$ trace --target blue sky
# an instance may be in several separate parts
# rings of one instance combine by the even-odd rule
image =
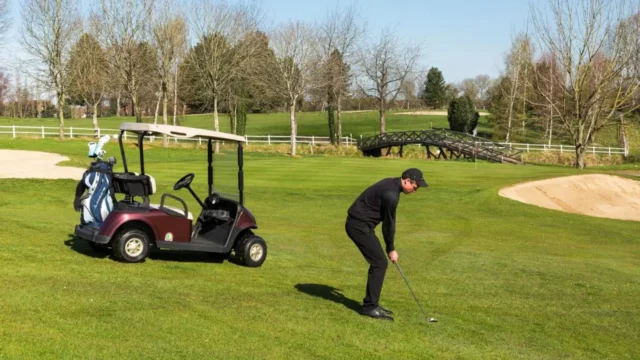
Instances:
[[[311,1],[289,0],[262,0],[263,8],[267,10],[274,21],[293,19],[310,20],[323,16],[327,9],[332,9],[339,5],[355,4],[366,22],[370,36],[375,36],[385,26],[396,27],[398,35],[405,39],[419,41],[425,44],[423,51],[425,55],[421,66],[428,68],[434,66],[441,70],[447,82],[457,82],[483,73],[495,78],[503,67],[503,54],[509,49],[512,35],[524,29],[528,18],[528,0],[361,0],[357,1],[333,0],[315,0]]]
[[[275,22],[291,20],[312,21],[321,18],[327,10],[337,6],[354,4],[366,22],[369,36],[376,36],[384,26],[395,27],[398,35],[406,40],[418,41],[423,44],[424,59],[421,63],[421,68],[437,67],[443,72],[446,82],[457,82],[483,73],[495,78],[503,67],[503,55],[510,48],[511,36],[525,28],[528,17],[528,0],[336,0],[261,0],[262,8],[266,11],[268,21]],[[0,60],[5,65],[15,64],[16,55],[21,53],[17,41],[18,27],[14,26]],[[19,23],[19,0],[10,0],[16,22]],[[544,0],[534,0],[544,4]]]

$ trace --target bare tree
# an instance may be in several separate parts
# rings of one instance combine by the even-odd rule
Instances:
[[[23,0],[21,10],[23,27],[22,38],[22,44],[27,52],[34,60],[33,67],[35,72],[33,76],[37,81],[41,81],[46,88],[55,91],[58,107],[59,129],[59,137],[64,138],[64,108],[67,95],[67,85],[69,80],[66,65],[70,48],[74,42],[81,24],[73,17],[77,12],[76,0]]]
[[[68,64],[68,70],[71,75],[71,80],[69,84],[69,96],[74,97],[81,98],[92,113],[93,125],[97,136],[98,126],[98,106],[103,99],[109,88],[108,73],[108,65],[105,52],[94,37],[85,32],[71,50],[70,60]]]
[[[185,20],[179,16],[175,16],[177,10],[171,5],[175,4],[169,0],[163,0],[157,16],[154,20],[152,32],[153,36],[153,44],[156,50],[158,63],[157,68],[160,88],[154,121],[156,124],[158,115],[158,109],[161,101],[162,103],[162,114],[163,118],[162,122],[165,126],[168,122],[168,111],[169,93],[172,83],[177,80],[173,73],[177,68],[176,64],[183,51],[186,39],[186,27]],[[163,135],[163,146],[168,146],[167,137]],[[175,102],[177,87],[173,85],[174,91],[174,101]],[[174,119],[176,105],[174,104]]]
[[[421,56],[421,51],[419,46],[403,44],[392,31],[385,29],[378,40],[364,45],[359,52],[358,61],[360,76],[358,87],[368,96],[374,98],[378,106],[380,125],[380,133],[386,133],[386,122],[385,117],[388,103],[394,102],[401,89],[401,85],[413,71],[414,67]]]
[[[503,93],[502,96],[506,101],[506,114],[501,115],[506,123],[506,136],[505,141],[510,143],[511,139],[513,121],[517,116],[519,104],[524,106],[525,102],[520,102],[521,99],[526,99],[526,93],[523,98],[523,92],[526,92],[526,78],[525,69],[531,58],[531,40],[527,34],[519,34],[516,38],[512,40],[512,47],[510,51],[506,56],[505,61],[506,67],[504,76],[505,80],[500,82],[500,89]],[[525,108],[522,106],[523,125]]]
[[[287,104],[290,114],[291,140],[291,155],[296,156],[297,123],[295,115],[297,102],[308,90],[320,87],[326,83],[321,80],[322,71],[318,71],[321,60],[318,48],[317,38],[311,28],[299,22],[291,22],[278,27],[270,36],[272,48],[275,55],[274,74],[271,78],[276,79],[273,89]]]
[[[637,1],[589,0],[556,0],[550,3],[552,20],[548,21],[541,10],[532,5],[533,22],[536,30],[539,46],[555,60],[564,75],[555,85],[561,92],[561,96],[553,99],[547,99],[545,89],[536,89],[537,93],[552,105],[557,118],[570,135],[575,146],[575,167],[584,168],[584,152],[593,140],[595,134],[605,127],[617,125],[620,117],[637,109],[640,105],[633,101],[639,87],[637,57],[640,28],[637,21],[630,21],[640,8]]]
[[[259,8],[253,5],[235,4],[229,4],[223,1],[210,0],[195,2],[195,8],[191,11],[193,18],[193,23],[191,27],[198,42],[199,50],[190,52],[190,61],[197,77],[200,81],[203,89],[205,89],[204,100],[213,106],[214,129],[219,132],[219,125],[218,106],[220,99],[228,93],[228,87],[232,80],[237,77],[239,73],[246,63],[250,61],[257,51],[257,42],[246,40],[256,38],[248,35],[256,31],[261,20],[261,13]],[[219,143],[216,142],[215,152],[219,152]]]
[[[487,90],[491,84],[491,80],[489,76],[483,74],[475,77],[474,81],[476,85],[478,92],[478,101],[477,106],[481,108],[486,108],[486,96]]]
[[[141,122],[141,112],[138,95],[141,85],[149,75],[151,66],[156,65],[146,63],[146,53],[141,45],[149,40],[149,26],[154,0],[101,0],[100,5],[102,26],[99,34],[99,40],[107,52],[107,58],[111,66],[116,71],[114,75],[119,77],[133,104],[133,110],[137,122]]]
[[[328,86],[328,96],[333,100],[329,105],[329,111],[333,111],[334,105],[337,113],[337,145],[342,137],[342,101],[349,86],[352,76],[348,64],[352,63],[356,61],[354,51],[365,32],[365,24],[359,22],[360,16],[353,5],[343,9],[337,8],[332,11],[328,12],[322,22],[318,27],[320,35],[319,44],[322,51],[322,55],[327,65],[325,69],[328,74],[327,78],[332,80]],[[330,124],[330,131],[332,131],[332,124]],[[338,56],[340,61],[335,61]],[[334,134],[329,134],[332,138]]]
[[[532,87],[535,90],[531,101],[539,116],[543,119],[545,131],[544,137],[550,146],[552,144],[554,124],[554,110],[553,101],[561,97],[562,94],[556,84],[562,81],[563,76],[554,58],[548,54],[544,54],[534,65],[533,70],[534,75],[532,80],[533,82]],[[544,92],[544,95],[539,94]]]
[[[10,26],[11,19],[9,13],[10,7],[9,9],[9,4],[7,0],[0,0],[0,45],[2,45],[4,41],[4,38]]]

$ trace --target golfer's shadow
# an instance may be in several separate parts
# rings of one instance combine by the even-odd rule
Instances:
[[[341,304],[350,309],[356,312],[360,313],[361,308],[361,304],[354,300],[350,299],[346,297],[341,293],[340,294],[341,289],[338,289],[331,286],[320,284],[296,284],[295,287],[298,291],[305,293],[309,295],[332,301],[336,303]]]

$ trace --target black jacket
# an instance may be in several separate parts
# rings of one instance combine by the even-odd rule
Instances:
[[[399,200],[399,195],[402,190],[401,178],[385,178],[367,188],[363,193],[359,195],[348,210],[349,217],[365,223],[372,229],[382,222],[383,225],[382,230],[387,252],[395,250],[394,243],[396,216],[396,210]]]

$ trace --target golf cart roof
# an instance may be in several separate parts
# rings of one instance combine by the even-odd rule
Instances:
[[[178,138],[197,138],[199,137],[205,139],[233,141],[242,142],[246,141],[245,137],[233,134],[216,131],[181,126],[165,125],[159,125],[147,123],[122,123],[119,130],[132,132],[140,134],[143,133],[147,133],[147,135],[166,135]]]

